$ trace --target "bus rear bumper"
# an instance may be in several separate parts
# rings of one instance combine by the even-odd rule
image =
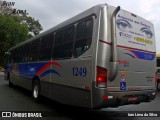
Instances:
[[[142,102],[149,102],[155,99],[156,95],[156,90],[146,90],[142,91],[126,91],[120,92],[122,91],[118,92],[107,92],[107,95],[105,92],[105,95],[102,91],[96,95],[98,95],[98,97],[94,98],[93,99],[93,108],[98,107],[104,108],[105,107],[117,107],[122,105],[133,104],[138,104]]]

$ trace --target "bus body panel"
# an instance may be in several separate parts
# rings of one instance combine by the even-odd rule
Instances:
[[[56,101],[63,104],[67,104],[71,105],[84,107],[89,108],[91,107],[91,92],[90,90],[86,90],[73,87],[64,85],[58,84],[47,82],[41,81],[42,95],[46,97]]]

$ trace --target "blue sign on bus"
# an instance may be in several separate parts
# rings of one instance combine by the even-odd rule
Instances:
[[[120,82],[120,90],[126,90],[126,82]]]

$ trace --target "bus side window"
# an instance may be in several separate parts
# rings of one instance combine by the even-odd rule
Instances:
[[[77,57],[81,55],[86,51],[88,50],[91,44],[92,39],[93,23],[93,19],[88,19],[84,21],[79,23],[76,28],[76,38],[74,48],[74,57]]]
[[[56,59],[68,59],[72,57],[73,48],[74,32],[74,26],[71,26],[67,28],[57,32],[55,38],[54,48],[53,53],[53,58]]]
[[[16,55],[16,49],[12,51],[13,53],[13,63],[16,63],[17,59],[16,61],[16,57],[17,53]]]
[[[29,60],[30,62],[37,61],[38,61],[39,57],[39,52],[40,40],[39,39],[32,42],[31,43],[30,51],[29,56],[30,59]]]
[[[13,63],[13,57],[12,52],[10,52],[9,61],[9,63]]]
[[[54,35],[53,34],[49,34],[47,35],[41,39],[40,52],[39,60],[42,61],[46,60],[50,60],[51,58],[53,46]]]
[[[5,52],[4,61],[5,66],[7,66],[7,65],[9,62],[10,54],[6,53]]]
[[[23,64],[24,63],[29,61],[29,57],[30,49],[30,43],[28,43],[23,46],[24,48],[22,59]]]

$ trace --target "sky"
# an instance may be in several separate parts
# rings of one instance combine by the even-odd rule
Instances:
[[[155,33],[156,43],[156,49],[160,54],[160,0],[1,0],[4,1],[11,2],[15,2],[15,5],[12,7],[22,10],[27,10],[30,16],[35,17],[33,18],[38,19],[43,28],[43,32],[44,31],[78,14],[88,9],[93,6],[98,4],[102,4],[106,3],[109,5],[116,6],[114,7],[120,6],[122,10],[123,9],[133,13],[142,17],[150,21],[154,24]]]

